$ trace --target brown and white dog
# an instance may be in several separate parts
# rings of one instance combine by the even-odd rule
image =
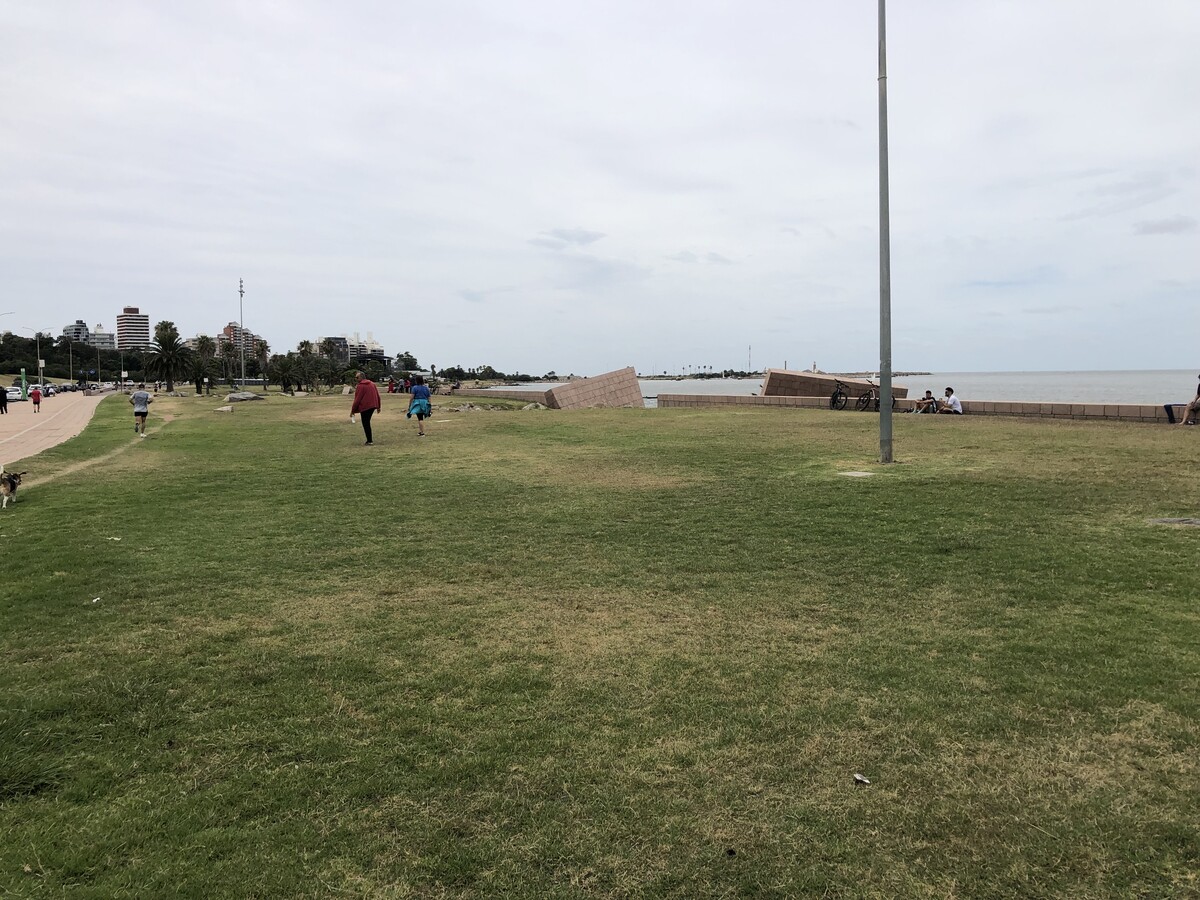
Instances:
[[[27,472],[17,473],[4,473],[0,468],[0,499],[2,502],[0,509],[6,509],[10,498],[15,503],[17,490],[21,482],[22,477]]]

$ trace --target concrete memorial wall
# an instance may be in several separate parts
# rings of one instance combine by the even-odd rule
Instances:
[[[856,378],[842,377],[814,372],[768,369],[765,374],[762,393],[763,397],[829,397],[833,392],[838,382],[848,386],[848,394],[852,403],[863,393],[875,386],[868,380]],[[903,399],[908,396],[908,387],[893,382],[892,389],[895,398]]]

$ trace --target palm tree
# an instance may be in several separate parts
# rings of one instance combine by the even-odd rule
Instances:
[[[337,354],[337,343],[331,338],[327,337],[322,339],[319,345],[319,352],[324,358],[333,359]]]
[[[229,384],[233,385],[234,374],[237,369],[236,365],[237,359],[236,348],[234,344],[230,339],[222,337],[219,341],[219,354],[221,361],[222,378]]]
[[[198,350],[190,354],[190,363],[189,367],[190,377],[195,384],[197,395],[201,395],[205,392],[206,380],[209,386],[219,373],[215,360],[210,356],[202,355]]]
[[[268,369],[271,378],[279,383],[283,392],[292,393],[291,389],[296,377],[296,357],[288,353],[288,355],[276,355],[271,357]]]
[[[308,354],[302,350],[296,358],[295,369],[297,382],[309,391],[316,392],[319,374],[319,365],[321,360],[310,352]]]
[[[202,394],[204,390],[204,378],[213,379],[217,376],[214,360],[216,345],[213,339],[206,335],[198,335],[195,341],[194,357],[192,369],[192,376],[195,382],[197,394]]]
[[[259,367],[264,383],[264,391],[268,386],[270,350],[268,342],[264,339],[260,337],[255,339],[253,346],[253,354],[258,363]]]
[[[335,360],[331,358],[322,359],[321,377],[328,389],[333,390],[339,386],[342,378],[342,372],[341,365]]]
[[[155,340],[152,345],[148,363],[150,372],[167,383],[167,393],[173,392],[175,379],[186,372],[191,354],[180,340],[178,330],[173,322],[164,320],[157,324],[155,330]]]

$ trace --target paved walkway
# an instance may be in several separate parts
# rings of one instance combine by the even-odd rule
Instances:
[[[83,392],[67,392],[43,399],[40,413],[35,414],[31,401],[9,401],[7,415],[0,415],[0,464],[33,456],[79,434],[91,419],[99,403],[110,394],[85,396]]]

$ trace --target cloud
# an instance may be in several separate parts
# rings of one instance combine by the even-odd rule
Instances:
[[[495,288],[481,290],[461,289],[458,293],[460,297],[469,302],[478,304],[486,302],[489,297],[500,294],[511,293],[517,291],[517,286],[504,286]]]
[[[1026,271],[1013,273],[1010,277],[991,279],[976,279],[965,282],[964,286],[969,288],[988,289],[1007,289],[1017,287],[1028,287],[1037,285],[1050,284],[1061,280],[1061,273],[1054,266],[1041,266]]]
[[[1080,312],[1082,308],[1076,305],[1059,304],[1043,307],[1026,307],[1020,311],[1025,314],[1036,315],[1055,315]]]
[[[1060,217],[1060,221],[1071,221],[1094,217],[1106,217],[1139,208],[1165,199],[1178,193],[1179,188],[1170,183],[1163,173],[1144,173],[1118,182],[1099,185],[1086,192],[1085,196],[1097,198],[1098,202]]]
[[[723,255],[712,251],[706,252],[701,255],[689,250],[684,250],[665,256],[666,259],[687,264],[695,264],[703,262],[718,265],[732,265],[734,261]]]
[[[578,246],[587,246],[605,237],[604,233],[589,230],[578,228],[557,228],[542,233],[561,242]]]
[[[374,0],[316,3],[121,4],[122,16],[87,0],[7,4],[0,58],[6,115],[0,118],[0,264],[10,296],[32,296],[61,319],[107,323],[128,303],[189,333],[213,332],[238,314],[237,278],[245,276],[247,325],[281,348],[324,334],[371,330],[388,347],[403,341],[420,359],[487,361],[506,369],[593,372],[628,364],[665,369],[671,346],[693,348],[716,367],[744,367],[746,344],[764,364],[815,353],[825,369],[867,369],[874,351],[871,327],[819,328],[831,308],[870,323],[877,289],[878,230],[874,15],[861,4],[791,4],[698,2],[681,18],[673,5],[620,0],[605,4],[510,3],[381,4]],[[1186,115],[1200,68],[1193,46],[1197,4],[1150,3],[1125,16],[1128,0],[1094,0],[1083,18],[1067,3],[1007,0],[999,17],[992,4],[912,4],[893,24],[892,225],[896,347],[915,348],[896,364],[912,369],[1174,366],[1188,353],[1186,341],[1163,346],[1147,302],[1194,316],[1200,257],[1177,248],[1200,229],[1200,117]],[[414,304],[447,311],[442,324],[409,341]],[[960,323],[963,339],[913,341],[945,317]],[[1057,339],[1022,341],[1031,322]],[[1010,65],[1016,42],[1028,50],[1020,66]],[[1083,331],[1090,339],[1063,343],[1059,335]]]
[[[1196,219],[1185,215],[1176,216],[1157,220],[1146,220],[1135,223],[1133,227],[1133,234],[1141,236],[1150,235],[1181,234],[1196,232],[1198,224]]]

